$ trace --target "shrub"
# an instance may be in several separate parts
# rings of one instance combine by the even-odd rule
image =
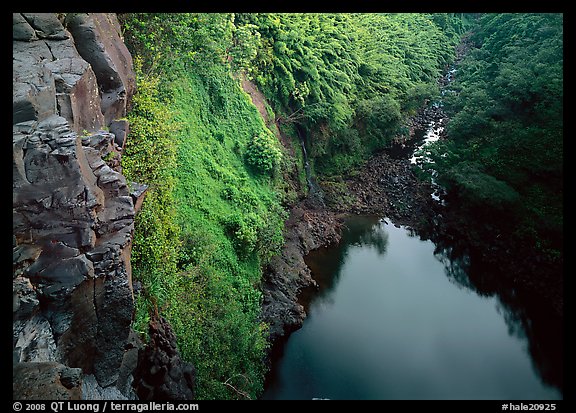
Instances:
[[[254,135],[247,148],[247,163],[259,171],[265,173],[273,173],[279,165],[282,158],[282,153],[274,136],[270,133],[263,132],[256,135]]]

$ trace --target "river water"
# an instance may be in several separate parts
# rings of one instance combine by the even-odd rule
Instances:
[[[535,343],[534,333],[527,334],[524,324],[520,322],[517,309],[502,301],[498,293],[483,293],[466,274],[470,269],[466,258],[455,259],[430,241],[421,239],[411,230],[393,225],[375,217],[349,217],[340,245],[314,251],[308,255],[307,262],[320,286],[320,291],[303,299],[308,315],[302,327],[275,348],[275,356],[263,399],[557,399],[563,396],[557,385],[547,384],[558,380],[558,360],[541,349],[555,348],[559,327],[540,334],[541,343]],[[549,322],[534,320],[541,325],[550,328]]]

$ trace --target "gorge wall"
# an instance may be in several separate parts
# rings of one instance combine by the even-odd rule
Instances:
[[[154,388],[163,385],[170,369],[170,380],[183,382],[180,394],[170,394],[169,398],[193,398],[193,368],[181,362],[177,353],[170,327],[163,324],[162,332],[170,343],[154,337],[144,352],[144,345],[131,329],[134,306],[130,260],[131,245],[134,229],[135,205],[140,205],[146,186],[127,182],[121,172],[120,159],[128,133],[128,123],[124,118],[136,85],[131,56],[123,42],[116,14],[13,13],[13,397],[17,399],[107,399],[144,398],[154,395]],[[149,365],[150,360],[159,360],[164,364],[150,385],[145,377],[133,381],[139,358]],[[169,354],[158,354],[167,348]]]

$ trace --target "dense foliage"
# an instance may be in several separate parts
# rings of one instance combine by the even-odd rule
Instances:
[[[374,150],[384,147],[400,129],[405,116],[414,112],[424,101],[437,93],[436,80],[444,67],[454,58],[454,46],[463,30],[461,16],[442,14],[237,14],[235,20],[235,26],[260,33],[253,41],[258,45],[249,73],[280,114],[280,121],[298,123],[309,137],[310,153],[317,172],[325,176],[341,174],[365,160]]]
[[[146,301],[163,305],[169,300],[172,287],[170,283],[177,271],[177,258],[179,243],[179,227],[176,222],[173,194],[175,186],[174,172],[176,168],[176,143],[172,136],[177,127],[173,120],[174,115],[168,108],[168,102],[162,102],[156,92],[160,78],[142,74],[140,59],[136,59],[135,67],[137,75],[138,93],[133,97],[132,106],[128,118],[130,125],[130,138],[126,144],[122,158],[123,173],[129,181],[145,182],[149,187],[147,191],[144,206],[136,217],[136,226],[131,257],[133,264],[133,277],[143,283],[146,287],[145,295],[137,298],[136,306],[138,315],[135,327],[138,332],[146,332],[148,317]]]
[[[138,296],[135,328],[144,333],[150,312],[157,310],[171,322],[177,336],[179,348],[184,358],[194,363],[197,374],[197,397],[203,399],[256,398],[262,390],[267,326],[258,321],[261,305],[260,279],[261,269],[269,258],[282,244],[282,228],[285,215],[278,192],[279,178],[271,174],[283,165],[281,151],[256,109],[231,73],[227,55],[232,44],[233,23],[229,14],[131,14],[122,16],[126,40],[133,54],[142,60],[138,78],[138,90],[130,113],[131,133],[123,160],[124,171],[130,180],[147,183],[150,188],[137,219],[132,261],[135,279],[143,283],[143,293]]]
[[[149,311],[159,310],[173,324],[183,356],[196,364],[198,392],[200,398],[256,398],[262,389],[267,327],[259,322],[261,269],[282,243],[282,227],[286,214],[280,203],[291,203],[298,197],[293,188],[305,187],[297,130],[309,135],[310,152],[321,173],[338,174],[361,162],[372,151],[386,144],[400,126],[403,118],[436,92],[435,79],[453,55],[453,47],[461,30],[461,19],[455,15],[377,14],[371,15],[321,14],[269,14],[135,13],[121,16],[127,44],[140,61],[138,87],[130,117],[132,133],[123,161],[126,174],[132,180],[146,183],[151,186],[137,221],[133,255],[134,277],[143,283],[143,292],[138,298],[136,328],[144,333]],[[241,73],[256,83],[269,99],[268,115],[279,118],[278,126],[297,143],[284,139],[287,150],[280,147],[275,124],[269,130],[246,94],[241,91],[237,75]],[[300,184],[289,184],[287,175]]]
[[[538,266],[558,273],[562,252],[563,187],[563,17],[557,14],[485,14],[478,21],[471,39],[476,46],[468,54],[460,65],[451,91],[445,100],[452,117],[448,125],[449,140],[437,144],[434,153],[435,168],[440,174],[439,179],[449,189],[453,201],[463,213],[470,236],[484,240],[505,239],[513,252],[521,251],[524,256],[546,260]]]
[[[260,133],[262,134],[254,135],[247,149],[247,161],[258,170],[267,173],[271,173],[279,167],[282,156],[281,151],[278,146],[279,144],[275,136],[271,133]]]
[[[404,120],[429,99],[438,96],[437,77],[454,60],[454,47],[469,24],[466,14],[299,14],[136,13],[121,16],[127,44],[138,61],[138,88],[129,117],[132,129],[122,163],[128,179],[151,185],[137,220],[133,254],[134,278],[143,283],[143,293],[137,297],[136,329],[144,333],[150,311],[158,310],[173,324],[183,356],[197,368],[197,394],[199,398],[256,398],[262,390],[265,364],[267,326],[259,321],[262,267],[281,246],[285,206],[299,197],[293,188],[306,187],[298,135],[305,137],[312,166],[327,186],[346,196],[337,176],[347,173],[403,131]],[[445,107],[452,114],[448,129],[450,139],[439,143],[432,152],[439,178],[458,203],[471,234],[484,240],[502,236],[519,248],[537,252],[553,264],[561,261],[562,208],[562,15],[487,14],[479,19],[472,41],[477,45],[461,64]],[[267,125],[240,86],[240,75],[252,80],[271,103],[265,109],[273,120]],[[284,148],[277,140],[282,130]]]

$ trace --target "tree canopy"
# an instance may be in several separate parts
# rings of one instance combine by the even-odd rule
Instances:
[[[476,44],[459,66],[455,80],[446,99],[446,106],[451,118],[447,128],[449,140],[438,144],[433,151],[434,167],[439,173],[439,180],[450,189],[453,197],[473,215],[480,213],[496,224],[499,230],[510,235],[510,243],[524,250],[528,254],[548,257],[550,263],[559,264],[562,250],[563,196],[563,16],[559,14],[483,14],[476,24],[471,40]]]
[[[454,58],[454,47],[463,29],[461,16],[443,14],[378,13],[369,14],[239,14],[235,16],[236,28],[249,27],[250,31],[259,33],[257,53],[248,72],[278,111],[285,114],[300,113],[298,121],[307,132],[311,148],[310,153],[316,165],[317,173],[340,174],[352,166],[356,166],[375,150],[388,144],[401,125],[403,118],[417,109],[425,99],[437,93],[436,81],[442,71]]]

